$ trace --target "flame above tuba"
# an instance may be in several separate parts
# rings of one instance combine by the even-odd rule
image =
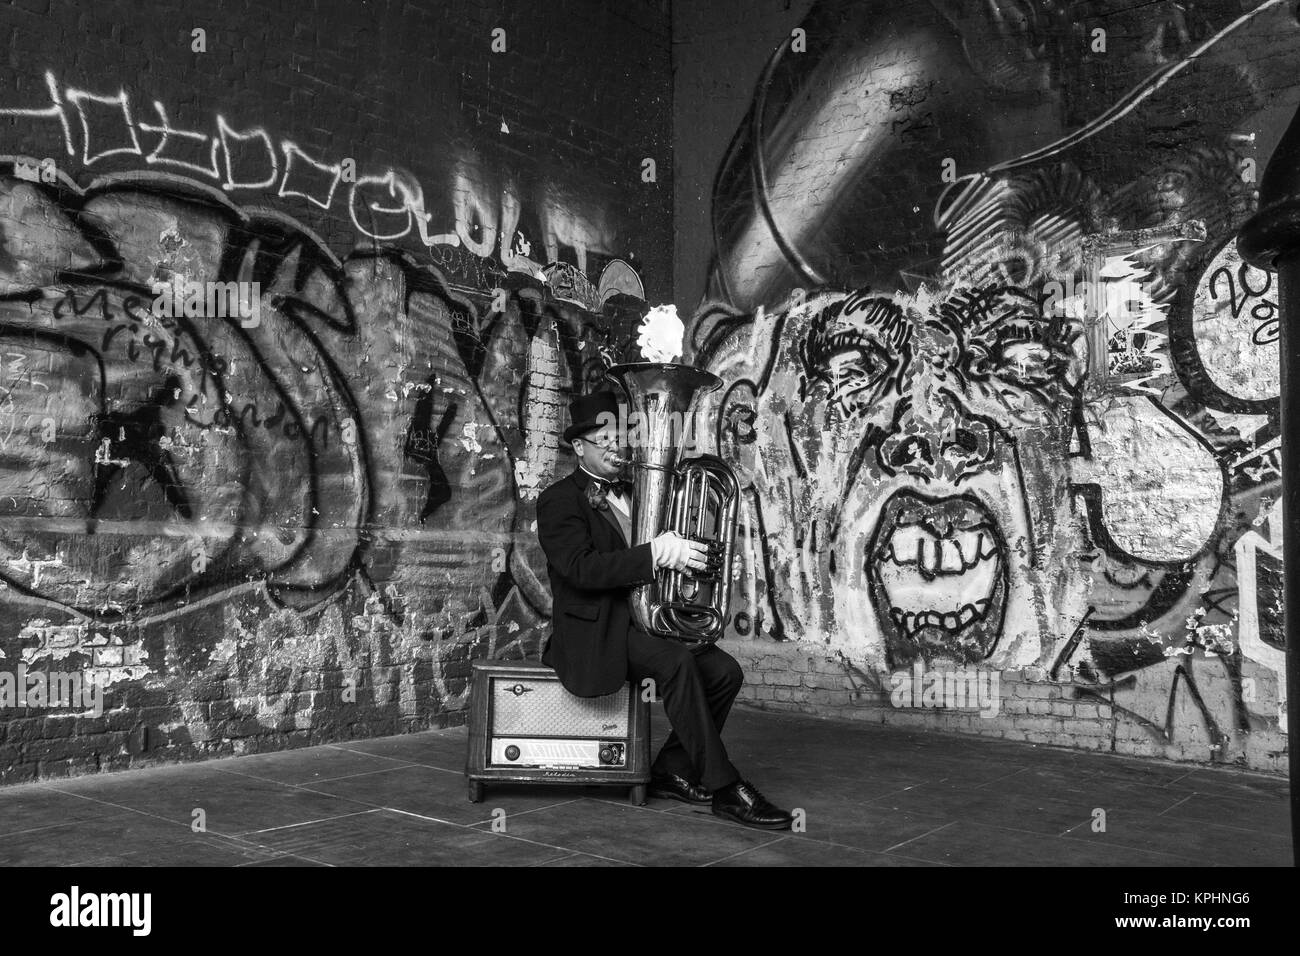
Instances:
[[[638,627],[649,634],[695,642],[712,642],[721,637],[728,617],[733,550],[740,487],[731,469],[718,457],[706,454],[680,461],[681,449],[699,395],[718,389],[723,381],[712,373],[689,366],[664,363],[630,363],[610,367],[605,376],[623,387],[629,401],[629,442],[632,446],[633,502],[631,547],[645,543],[667,530],[709,545],[708,567],[700,572],[657,569],[654,582],[634,589],[630,599],[632,615]]]

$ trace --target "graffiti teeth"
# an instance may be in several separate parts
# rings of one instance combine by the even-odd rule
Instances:
[[[991,515],[971,498],[956,498],[925,502],[905,494],[899,503],[885,509],[870,572],[889,608],[889,619],[900,633],[912,639],[929,627],[954,635],[984,625],[1003,569],[998,540]]]
[[[915,566],[930,578],[941,575],[959,575],[973,568],[979,563],[997,557],[997,552],[993,536],[981,530],[952,530],[947,536],[939,536],[921,525],[898,526],[885,542],[880,552],[879,558],[901,565]]]
[[[890,599],[891,606],[914,612],[935,610],[942,614],[959,614],[964,606],[987,602],[995,585],[1000,562],[996,556],[978,560],[960,570],[932,570],[923,562],[898,562],[886,559],[877,563],[876,572]]]
[[[958,631],[974,622],[984,618],[989,602],[983,599],[980,609],[972,604],[965,604],[959,611],[946,613],[930,610],[915,612],[896,607],[891,608],[891,617],[895,625],[904,633],[911,637],[925,627],[941,627],[949,631]]]

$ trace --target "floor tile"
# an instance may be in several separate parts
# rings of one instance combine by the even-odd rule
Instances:
[[[43,829],[25,831],[0,837],[0,866],[126,865],[231,865],[270,856],[255,845],[228,840],[210,833],[194,833],[189,826],[118,808],[101,805],[95,818]]]
[[[284,828],[259,834],[258,840],[269,848],[298,855],[327,864],[353,866],[524,866],[560,855],[555,847],[514,839],[488,831],[435,822],[396,812],[379,810],[366,812],[349,817]]]
[[[880,867],[934,867],[942,864],[889,854],[868,852],[847,847],[813,843],[793,836],[733,856],[708,865],[712,867],[779,867],[783,866]]]
[[[168,777],[165,771],[150,770],[145,780],[131,773],[118,774],[91,786],[83,780],[54,785],[93,800],[144,812],[188,828],[200,818],[208,832],[231,835],[247,834],[264,829],[332,817],[358,810],[358,804],[331,795],[202,766],[186,766]]]
[[[242,865],[250,867],[323,867],[328,865],[319,862],[310,860],[291,854],[278,854],[268,859]]]
[[[1094,829],[1095,823],[1083,824],[1068,831],[1065,836],[1091,843],[1109,844],[1176,855],[1202,865],[1213,863],[1236,866],[1292,866],[1292,852],[1289,834],[1260,832],[1185,819],[1176,814],[1160,815],[1145,813],[1121,806],[1106,812],[1104,830]]]
[[[965,789],[927,784],[873,800],[870,805],[904,811],[943,822],[962,821],[1008,826],[1039,833],[1055,835],[1091,818],[1092,807],[1087,800],[1051,799],[988,789]]]
[[[586,788],[567,786],[529,786],[497,785],[486,788],[484,802],[469,803],[464,774],[425,766],[405,766],[359,777],[347,777],[312,785],[313,790],[371,806],[405,811],[448,822],[466,825],[490,821],[497,810],[503,810],[508,816],[582,798],[587,792]]]
[[[508,832],[527,839],[639,865],[666,866],[701,865],[771,840],[772,834],[714,820],[700,821],[677,815],[595,801],[563,805],[508,819]]]
[[[1003,829],[972,822],[960,821],[889,851],[913,858],[961,866],[1042,866],[1109,867],[1138,866],[1175,867],[1197,865],[1181,857],[1106,844],[1085,842],[1023,831]]]
[[[1241,795],[1229,796],[1218,794],[1194,793],[1163,813],[1189,822],[1218,824],[1244,830],[1252,830],[1285,836],[1290,834],[1290,802],[1283,794],[1271,797]]]
[[[634,865],[626,862],[604,859],[580,853],[575,853],[536,864],[537,866],[552,867],[630,867]]]
[[[1175,786],[1201,793],[1229,796],[1250,795],[1265,798],[1288,798],[1289,789],[1286,777],[1275,777],[1223,768],[1193,770],[1176,782]]]
[[[46,828],[94,818],[102,811],[94,802],[44,786],[23,785],[9,790],[0,788],[0,837],[25,830]]]
[[[467,745],[466,732],[463,727],[442,731],[431,731],[370,740],[350,741],[330,746],[340,750],[396,759],[415,764],[433,766],[463,773],[466,763]]]
[[[406,765],[407,761],[390,757],[324,746],[304,749],[229,758],[208,762],[204,766],[216,770],[247,775],[282,783],[311,783],[379,770],[385,770]]]

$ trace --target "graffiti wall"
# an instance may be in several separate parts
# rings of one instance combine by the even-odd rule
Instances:
[[[729,644],[748,664],[747,699],[766,706],[1137,754],[1285,767],[1276,282],[1237,259],[1232,239],[1256,206],[1258,177],[1299,101],[1300,30],[1283,0],[1080,4],[775,0],[743,18],[706,4],[668,14],[664,4],[327,4],[306,30],[292,5],[226,1],[196,13],[179,4],[0,8],[10,54],[0,74],[0,781],[395,732],[460,720],[472,659],[535,655],[550,611],[531,510],[537,492],[573,464],[558,439],[568,398],[597,380],[602,351],[629,345],[647,301],[696,305],[687,358],[725,377],[699,423],[745,485]],[[49,690],[74,675],[104,691],[99,705],[61,706]],[[950,697],[960,678],[978,692],[977,707]],[[673,166],[683,174],[673,231]]]
[[[468,3],[340,5],[302,30],[294,4],[216,3],[197,16],[180,6],[54,4],[41,15],[6,5],[1,12],[12,53],[0,76],[0,672],[0,781],[409,730],[460,719],[473,658],[536,656],[550,607],[531,504],[542,487],[573,465],[557,439],[570,395],[597,373],[599,351],[627,338],[649,288],[667,284],[671,184],[667,180],[667,27],[656,4],[535,9]],[[59,673],[94,683],[104,698],[92,708],[29,693]],[[575,38],[596,32],[608,41],[600,50]]]
[[[749,109],[720,159],[679,147],[679,168],[716,161],[712,202],[713,258],[698,309],[692,329],[694,358],[730,383],[705,412],[705,424],[745,485],[733,637],[751,665],[750,698],[765,705],[1148,755],[1285,767],[1285,652],[1281,618],[1277,282],[1236,257],[1235,232],[1256,208],[1258,176],[1300,101],[1300,29],[1286,3],[1041,4],[1034,2],[880,4],[819,0],[791,32],[769,35]],[[999,701],[950,701],[942,693],[951,675],[1001,684]]]

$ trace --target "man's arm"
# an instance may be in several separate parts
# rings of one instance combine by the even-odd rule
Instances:
[[[629,587],[652,581],[655,563],[652,544],[648,542],[634,547],[602,552],[595,549],[586,518],[572,495],[556,494],[539,499],[537,511],[539,541],[550,563],[571,585],[584,590],[593,590]]]

